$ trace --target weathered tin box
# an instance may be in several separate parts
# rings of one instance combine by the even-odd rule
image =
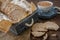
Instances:
[[[35,23],[36,23],[38,19],[37,14],[37,10],[35,11],[30,15],[19,22],[15,24],[13,24],[10,30],[12,32],[17,35],[18,35],[22,32],[29,28]]]

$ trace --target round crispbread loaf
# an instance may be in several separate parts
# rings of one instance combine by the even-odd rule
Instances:
[[[45,34],[45,32],[32,32],[32,35],[35,37],[39,37]]]
[[[44,26],[43,23],[37,23],[33,25],[32,30],[33,31],[47,31],[47,29],[44,29],[43,26]]]
[[[52,22],[45,22],[44,25],[45,27],[44,28],[52,30],[58,30],[59,27],[56,23]]]
[[[44,26],[43,23],[37,23],[33,25],[32,30],[32,35],[35,37],[39,37],[44,35],[45,33],[46,31],[47,33],[47,29],[45,29],[41,26]]]

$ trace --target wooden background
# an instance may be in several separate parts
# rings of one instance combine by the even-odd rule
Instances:
[[[0,40],[30,40],[30,30],[31,29],[27,30],[20,35],[18,36],[15,35],[10,32],[9,32],[6,34],[0,32]],[[60,15],[57,15],[56,17],[48,21],[53,21],[56,22],[60,27]],[[48,0],[51,1],[54,3],[54,6],[60,6],[60,0]],[[26,0],[30,2],[31,2],[31,1],[35,3],[36,4],[38,3],[36,2],[42,1],[46,1],[44,0]],[[47,20],[42,20],[44,21],[40,20],[42,22]],[[59,32],[59,34],[60,34],[60,33]],[[60,38],[60,37],[59,36],[59,38]]]

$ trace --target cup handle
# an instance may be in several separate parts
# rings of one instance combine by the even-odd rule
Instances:
[[[53,7],[57,9],[58,10],[59,10],[58,12],[57,10],[57,14],[60,14],[60,9],[60,7]]]
[[[31,21],[32,20],[30,24],[26,23],[25,24],[26,26],[31,27],[34,23],[34,19],[32,17]]]

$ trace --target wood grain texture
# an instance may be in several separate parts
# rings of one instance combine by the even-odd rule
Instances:
[[[11,32],[9,32],[6,34],[0,32],[0,40],[30,40],[30,29],[24,32],[21,35],[17,36],[11,33]],[[55,18],[51,19],[49,21],[53,21],[56,22],[60,26],[60,15],[57,15]],[[54,2],[54,4],[55,6],[60,6],[60,0],[48,0]],[[34,3],[37,4],[37,2],[42,1],[42,0],[28,0],[30,2],[33,1]],[[60,31],[58,31],[57,35],[58,34],[58,39],[60,39],[60,35],[59,35],[60,34]],[[40,22],[44,22],[49,20],[40,20]],[[44,2],[45,0],[43,0]],[[59,30],[60,30],[60,29]],[[37,40],[38,40],[38,39]],[[40,40],[40,39],[39,40]]]

